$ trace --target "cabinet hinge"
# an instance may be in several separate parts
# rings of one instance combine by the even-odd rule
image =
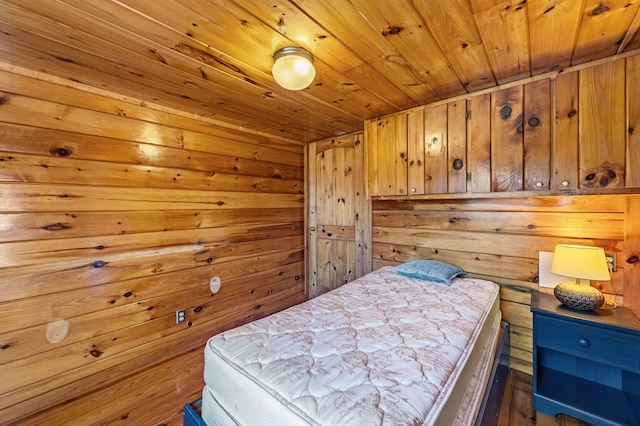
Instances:
[[[471,118],[471,110],[466,110],[466,120],[470,120]]]
[[[471,182],[472,180],[472,172],[467,172],[466,175],[466,180],[467,182]]]

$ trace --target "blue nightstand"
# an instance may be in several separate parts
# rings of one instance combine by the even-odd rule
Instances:
[[[553,417],[561,412],[597,425],[640,425],[640,321],[627,308],[601,309],[593,311],[577,311],[565,307],[552,295],[534,292],[530,303],[533,316],[533,386],[535,410]]]

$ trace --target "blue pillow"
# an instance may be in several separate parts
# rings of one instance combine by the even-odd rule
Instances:
[[[441,283],[450,284],[451,280],[457,276],[465,273],[462,269],[450,264],[438,261],[430,260],[414,260],[402,264],[395,267],[396,271],[402,275],[413,278],[414,278]]]

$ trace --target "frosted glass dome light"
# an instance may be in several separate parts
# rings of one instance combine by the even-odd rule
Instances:
[[[314,59],[312,54],[304,49],[299,47],[285,47],[275,52],[273,57],[275,62],[272,68],[272,74],[276,82],[285,89],[292,90],[300,90],[309,86],[317,74],[313,65]]]

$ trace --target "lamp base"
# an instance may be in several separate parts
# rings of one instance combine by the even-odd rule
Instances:
[[[554,294],[556,298],[566,306],[578,310],[591,310],[596,309],[603,305],[605,300],[604,297],[600,291],[589,285],[578,284],[573,282],[565,282],[557,285],[554,289]]]

